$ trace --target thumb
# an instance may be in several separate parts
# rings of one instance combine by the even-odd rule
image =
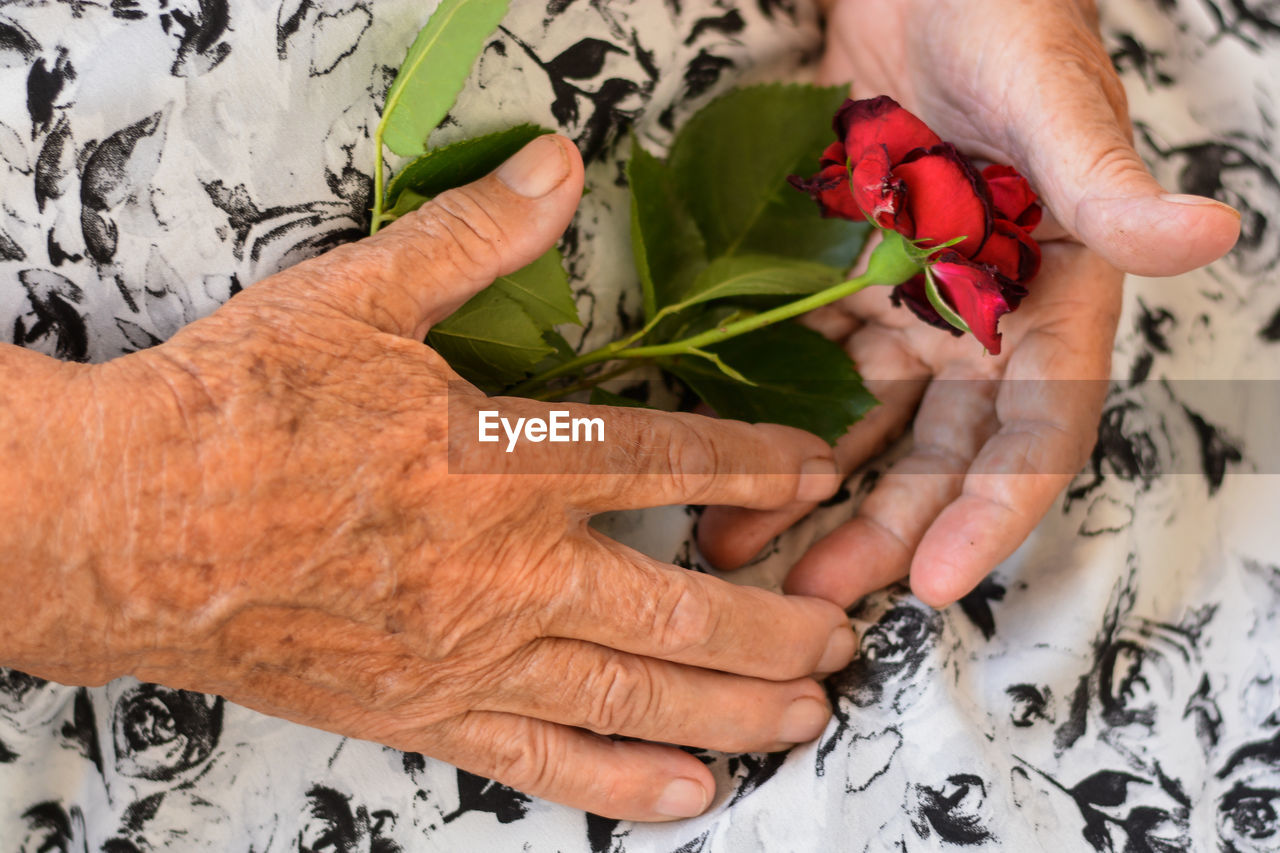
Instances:
[[[1124,91],[1108,64],[1091,76],[1081,68],[1064,69],[1045,80],[1035,102],[1041,115],[1022,122],[1015,144],[1049,211],[1065,229],[1120,270],[1146,276],[1172,276],[1211,263],[1231,249],[1240,234],[1240,214],[1226,204],[1201,196],[1170,193],[1152,176],[1132,145]]]
[[[526,266],[546,251],[566,228],[582,195],[583,171],[580,155],[571,141],[556,134],[535,138],[491,174],[471,184],[447,191],[368,238],[349,244],[292,268],[287,278],[293,288],[300,288],[306,296],[384,332],[422,340],[430,326],[446,317],[495,279]]]

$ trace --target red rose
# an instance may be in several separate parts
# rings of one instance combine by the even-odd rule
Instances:
[[[992,355],[999,354],[1001,347],[1001,336],[997,327],[999,318],[1017,308],[1027,291],[1023,286],[1003,275],[995,267],[974,263],[953,252],[944,252],[938,261],[929,266],[937,285],[939,293],[963,320],[973,334]],[[891,297],[895,305],[905,305],[924,321],[958,335],[963,332],[942,317],[930,302],[926,293],[926,279],[923,273],[894,288]]]
[[[999,351],[998,317],[1015,307],[1040,266],[1040,249],[1029,233],[1041,220],[1041,207],[1027,180],[1011,167],[994,164],[980,173],[965,156],[890,98],[884,97],[843,103],[834,120],[837,140],[823,154],[820,173],[807,180],[792,176],[791,183],[814,197],[824,215],[871,222],[879,228],[896,231],[923,250],[947,244],[946,260],[931,263],[940,292],[992,354]],[[907,305],[927,321],[950,328],[925,297],[923,278],[896,287],[895,302]]]
[[[1003,165],[992,165],[985,168],[982,173],[991,193],[995,209],[1000,217],[1010,221],[1029,232],[1041,222],[1042,212],[1037,196],[1026,179],[1011,166]]]
[[[837,217],[859,222],[863,217],[851,194],[846,152],[843,142],[834,142],[824,152],[820,161],[821,171],[807,182],[796,176],[791,176],[787,179],[794,186],[809,193],[818,204],[823,216],[827,218]]]
[[[994,222],[991,234],[981,250],[971,257],[974,261],[996,267],[1001,274],[1014,281],[1024,283],[1030,281],[1038,272],[1042,256],[1037,242],[1024,230],[1007,220],[999,219]]]
[[[976,255],[991,234],[994,221],[993,206],[985,181],[968,160],[949,143],[942,143],[929,149],[915,149],[904,158],[885,179],[903,187],[898,205],[905,214],[895,218],[898,223],[894,228],[910,240],[921,241],[923,246],[938,245],[963,236],[964,240],[952,248],[968,258]]]

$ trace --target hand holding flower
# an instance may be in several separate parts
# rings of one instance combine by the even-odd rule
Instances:
[[[1037,236],[1043,240],[1065,236],[1086,245],[1125,272],[1154,276],[1179,274],[1213,261],[1231,248],[1239,232],[1239,214],[1212,199],[1168,193],[1150,174],[1133,147],[1125,93],[1099,35],[1097,0],[990,0],[941,3],[918,0],[827,0],[827,47],[820,74],[828,81],[852,81],[853,98],[887,93],[970,156],[1011,164],[1031,179],[1050,215]]]
[[[984,258],[955,247],[962,263],[944,269],[939,287],[958,311],[967,284],[979,315],[998,320],[1011,296],[962,270],[976,260],[1008,270],[1031,252],[1011,226],[1038,237],[1044,265],[1017,312],[1003,317],[1001,354],[989,358],[968,339],[945,336],[894,306],[879,288],[862,292],[812,318],[811,323],[842,342],[883,404],[853,428],[836,449],[845,471],[854,470],[911,425],[914,449],[880,477],[853,519],[814,545],[791,573],[785,587],[845,604],[909,574],[914,592],[938,607],[961,597],[1022,542],[1054,502],[1094,443],[1120,301],[1122,276],[1112,265],[1143,275],[1169,275],[1192,269],[1223,255],[1235,241],[1240,223],[1233,210],[1212,200],[1165,194],[1133,151],[1124,94],[1096,31],[1096,8],[1089,0],[928,4],[911,0],[832,0],[823,75],[829,81],[854,79],[853,96],[887,92],[970,155],[1015,166],[1040,193],[1049,215],[1038,226],[1023,184],[1000,166],[983,170],[995,210],[991,230],[1005,235]],[[704,553],[720,566],[738,566],[812,507],[800,504],[766,513],[714,508],[704,515],[699,534]],[[879,119],[904,139],[884,152],[894,179],[868,208],[877,224],[916,238],[933,236],[932,221],[914,222],[909,181],[926,167],[905,162],[912,149],[936,147],[935,139],[895,112]],[[863,211],[852,196],[833,195],[836,187],[810,187],[839,216]],[[897,301],[925,313],[931,306],[915,279],[895,291]],[[935,175],[951,173],[949,194],[966,174],[939,151],[931,160]],[[965,211],[957,202],[951,221],[964,221]],[[884,160],[862,167],[886,174]],[[829,161],[819,176],[836,174]]]

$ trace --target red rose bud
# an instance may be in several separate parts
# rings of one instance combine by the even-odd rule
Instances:
[[[992,356],[1000,353],[1001,335],[998,330],[998,319],[1016,308],[1026,294],[1026,289],[989,266],[975,264],[952,252],[948,252],[930,267],[940,294],[947,304],[964,322]],[[895,305],[905,305],[924,321],[957,334],[962,333],[940,316],[927,297],[925,278],[921,275],[894,289],[891,299]]]
[[[1037,274],[1041,261],[1039,245],[1029,236],[1041,219],[1042,210],[1029,183],[1012,167],[994,164],[980,173],[966,157],[890,98],[845,101],[834,118],[837,140],[822,153],[820,172],[808,180],[790,177],[791,184],[811,194],[824,215],[871,222],[885,232],[896,232],[920,249],[909,251],[919,264],[933,246],[946,250],[930,265],[940,295],[991,353],[999,353],[998,318],[1016,307],[1027,290],[1022,286]],[[906,306],[927,322],[956,332],[929,300],[923,275],[894,287],[893,302]]]
[[[1040,223],[1042,216],[1042,209],[1038,202],[1038,197],[1026,179],[1011,166],[1003,165],[990,165],[981,172],[987,182],[998,218],[1009,220],[1029,233]]]
[[[963,334],[962,330],[952,325],[941,317],[928,299],[926,292],[926,277],[922,273],[893,288],[890,297],[893,304],[898,307],[906,307],[920,319],[929,324],[949,332],[958,338]]]
[[[1001,336],[997,327],[1000,316],[1015,309],[1026,294],[1025,288],[989,267],[968,262],[959,257],[946,254],[944,259],[931,267],[939,292],[946,301],[965,322],[974,335],[992,355],[1000,354]]]

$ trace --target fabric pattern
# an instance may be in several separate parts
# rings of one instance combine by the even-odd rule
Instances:
[[[1275,147],[1280,10],[1271,0],[1118,0],[1104,4],[1104,35],[1130,92],[1140,148],[1167,187],[1220,197],[1245,213],[1239,248],[1214,267],[1166,281],[1129,280],[1111,393],[1093,458],[1025,546],[959,605],[936,613],[897,587],[869,597],[851,611],[862,641],[859,659],[828,683],[836,716],[819,742],[776,755],[698,754],[718,776],[721,796],[704,817],[666,825],[621,824],[534,799],[437,761],[267,718],[220,699],[122,679],[100,688],[74,689],[0,669],[0,851],[552,851],[606,853],[856,850],[1280,851],[1280,551],[1273,528],[1280,483],[1274,428],[1280,372],[1280,160]],[[435,4],[398,0],[274,0],[0,0],[0,325],[16,343],[69,360],[103,360],[157,343],[264,276],[362,233],[369,196],[370,128],[397,61]],[[563,241],[591,345],[610,338],[635,315],[622,173],[628,129],[659,151],[683,117],[731,84],[793,75],[820,46],[814,10],[800,0],[518,0],[434,144],[529,120],[563,128],[583,149],[592,191]],[[857,474],[842,493],[733,578],[771,587],[813,538],[846,518],[892,456]],[[707,572],[689,538],[697,512],[675,508],[602,518],[603,529],[655,556]]]

